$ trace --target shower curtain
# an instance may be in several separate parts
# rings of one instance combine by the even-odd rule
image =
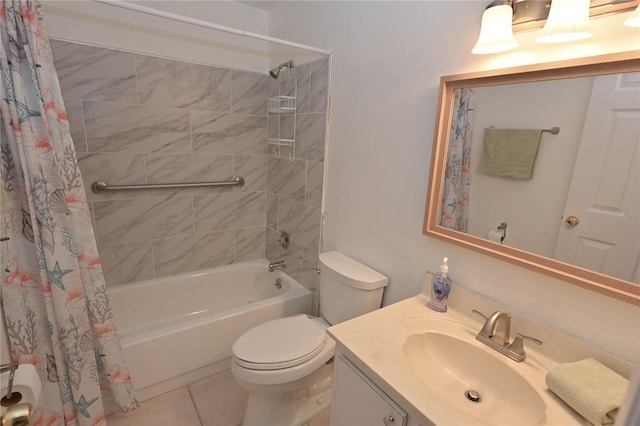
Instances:
[[[441,226],[466,233],[468,223],[468,218],[470,183],[470,165],[472,134],[473,110],[473,90],[468,88],[455,90],[453,110],[448,147],[440,223]]]
[[[105,409],[131,410],[139,406],[125,362],[109,304],[86,199],[50,47],[40,8],[34,0],[4,0],[0,9],[0,69],[2,81],[0,101],[1,181],[1,236],[10,239],[1,243],[2,275],[1,292],[11,356],[16,361],[36,365],[42,384],[42,393],[33,417],[34,425],[105,425]]]

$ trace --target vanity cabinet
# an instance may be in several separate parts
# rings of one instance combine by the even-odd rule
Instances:
[[[335,361],[331,424],[337,426],[418,426],[410,420],[406,412],[392,400],[361,371],[344,356],[338,356]]]

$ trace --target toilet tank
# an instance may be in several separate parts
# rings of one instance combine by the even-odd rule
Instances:
[[[319,254],[320,280],[319,293],[320,315],[331,324],[336,324],[377,309],[381,306],[384,287],[388,284],[388,277],[349,257],[338,251],[332,251]]]

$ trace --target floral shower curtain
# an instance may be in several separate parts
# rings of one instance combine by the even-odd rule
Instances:
[[[10,239],[1,243],[2,267],[1,295],[12,359],[36,365],[42,384],[42,393],[33,417],[34,425],[105,425],[105,409],[133,410],[138,404],[122,352],[108,300],[87,204],[45,26],[39,5],[33,0],[3,0],[0,9],[0,69],[2,81],[0,97],[1,187],[1,236]]]
[[[468,224],[468,218],[470,183],[470,165],[473,117],[473,89],[455,89],[454,96],[454,103],[447,158],[440,225],[457,231],[466,232]]]

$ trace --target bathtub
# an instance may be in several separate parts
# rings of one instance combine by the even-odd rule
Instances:
[[[311,308],[311,292],[282,271],[268,272],[268,261],[260,260],[176,275],[108,288],[108,293],[124,353],[139,399],[144,400],[195,381],[230,367],[231,348],[234,341],[250,328],[269,320],[301,313],[309,313]]]

